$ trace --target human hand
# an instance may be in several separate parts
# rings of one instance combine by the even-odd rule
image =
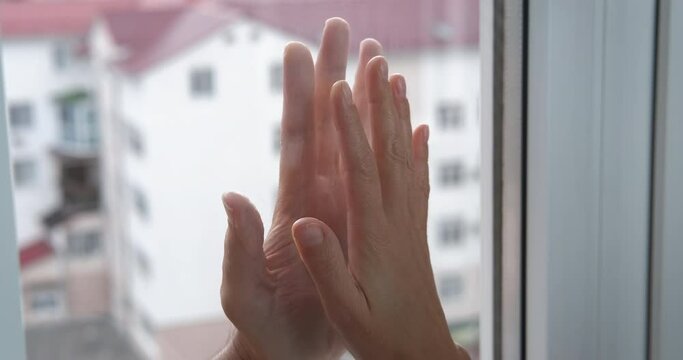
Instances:
[[[338,164],[338,147],[329,110],[330,87],[345,76],[348,53],[348,25],[342,19],[331,19],[326,24],[317,61],[314,66],[309,50],[295,42],[286,47],[284,57],[284,103],[281,135],[280,184],[271,228],[265,240],[263,226],[258,212],[246,198],[236,194],[225,194],[223,201],[229,217],[229,228],[226,237],[221,296],[223,309],[238,330],[221,358],[325,359],[338,357],[343,350],[343,343],[325,315],[316,289],[297,252],[291,233],[292,224],[301,217],[313,216],[324,221],[334,229],[342,242],[346,239],[346,206]],[[366,62],[381,51],[379,44],[372,40],[361,43],[358,73],[364,75]],[[357,83],[358,101],[366,102],[363,81]]]
[[[293,232],[299,253],[318,290],[326,314],[355,356],[364,359],[469,359],[468,355],[453,343],[438,297],[429,256],[426,230],[429,189],[428,172],[428,127],[422,126],[412,131],[405,81],[399,74],[388,80],[388,66],[385,58],[377,57],[368,62],[365,77],[373,147],[369,145],[348,85],[342,80],[333,85],[331,96],[332,115],[338,136],[347,209],[347,242],[340,241],[335,230],[319,219],[303,218],[294,223]]]

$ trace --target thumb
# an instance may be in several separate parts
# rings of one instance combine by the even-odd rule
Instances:
[[[349,270],[346,264],[339,240],[332,230],[322,221],[312,218],[302,218],[295,222],[292,228],[292,233],[300,256],[316,286],[328,318],[338,327],[354,326],[356,321],[365,318],[364,313],[368,311],[367,302],[363,294]]]
[[[253,307],[260,305],[253,300],[258,298],[264,288],[263,283],[267,281],[265,258],[263,251],[263,225],[259,213],[247,198],[235,193],[223,194],[223,203],[227,214],[229,223],[224,246],[224,255],[222,268],[223,272],[221,291],[221,302],[226,315],[238,326],[242,321],[241,317],[252,312],[244,309],[257,310]]]

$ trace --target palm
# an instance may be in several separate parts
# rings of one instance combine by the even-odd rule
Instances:
[[[325,316],[317,291],[295,247],[290,230],[293,222],[302,217],[295,214],[280,214],[274,221],[274,225],[266,240],[264,252],[270,276],[270,291],[263,294],[264,298],[259,300],[267,304],[270,321],[264,321],[272,326],[274,321],[281,329],[280,333],[289,338],[289,342],[298,354],[307,353],[313,358],[324,356],[333,358],[339,354],[343,348],[340,339]],[[345,205],[341,202],[342,194],[338,190],[337,179],[325,176],[319,176],[311,192],[310,203],[305,206],[309,211],[306,216],[314,216],[338,224],[345,224]]]

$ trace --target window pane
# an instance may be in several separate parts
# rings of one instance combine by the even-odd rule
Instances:
[[[213,73],[211,69],[205,68],[193,70],[190,75],[190,80],[191,94],[196,97],[200,97],[211,96],[214,90],[213,81]]]
[[[9,105],[9,117],[11,126],[13,130],[27,129],[31,127],[33,122],[33,111],[32,106],[28,103],[17,103]]]
[[[321,31],[327,17],[344,17],[351,26],[349,57],[344,77],[354,86],[360,40],[371,37],[381,41],[391,72],[405,75],[414,128],[423,123],[430,125],[430,198],[427,231],[436,285],[453,338],[478,358],[479,278],[479,68],[479,0],[354,0],[274,0],[252,1],[224,0],[207,10],[203,1],[172,1],[172,5],[141,6],[136,1],[40,2],[9,2],[16,7],[26,7],[19,22],[36,33],[49,21],[59,25],[52,34],[2,34],[7,99],[19,99],[9,110],[13,129],[26,129],[24,154],[13,148],[19,246],[25,253],[38,243],[48,247],[21,269],[25,282],[56,281],[60,321],[48,329],[32,317],[25,317],[30,347],[47,359],[41,349],[58,346],[61,341],[93,347],[87,358],[151,358],[210,358],[226,340],[225,316],[218,298],[226,221],[220,200],[221,193],[233,191],[247,195],[259,211],[268,234],[278,191],[284,73],[282,59],[284,46],[293,40],[306,44],[316,59]],[[91,328],[106,336],[87,343],[82,334]],[[49,308],[55,301],[47,295],[36,298],[37,307]],[[0,1],[0,21],[17,12],[2,12],[6,4]],[[201,349],[188,339],[203,339]],[[76,359],[81,355],[75,351],[64,356]],[[32,299],[27,288],[24,299]]]
[[[439,126],[444,129],[457,128],[463,125],[464,121],[464,115],[463,111],[462,106],[459,102],[446,102],[439,105],[438,112],[439,121]]]
[[[32,160],[16,160],[13,167],[14,179],[14,183],[17,188],[25,187],[34,183],[36,179],[36,163]]]

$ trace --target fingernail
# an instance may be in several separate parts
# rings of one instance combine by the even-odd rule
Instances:
[[[235,227],[235,216],[234,209],[227,200],[228,196],[228,193],[222,195],[222,202],[228,218],[228,222],[231,227]]]
[[[352,98],[352,94],[349,85],[344,81],[343,85],[342,86],[342,96],[343,104],[346,108],[351,106],[353,101]]]
[[[427,143],[429,139],[430,133],[430,131],[429,126],[426,126],[424,133],[424,137],[425,143]]]
[[[400,98],[404,98],[406,95],[406,85],[404,77],[399,75],[396,80],[394,84],[394,93],[395,97]]]
[[[384,80],[388,79],[388,68],[386,60],[383,57],[381,61],[380,60],[379,71],[379,76]]]
[[[313,225],[309,225],[304,227],[301,232],[298,240],[301,245],[305,247],[311,247],[319,245],[323,239],[323,235],[322,231],[319,226]]]

